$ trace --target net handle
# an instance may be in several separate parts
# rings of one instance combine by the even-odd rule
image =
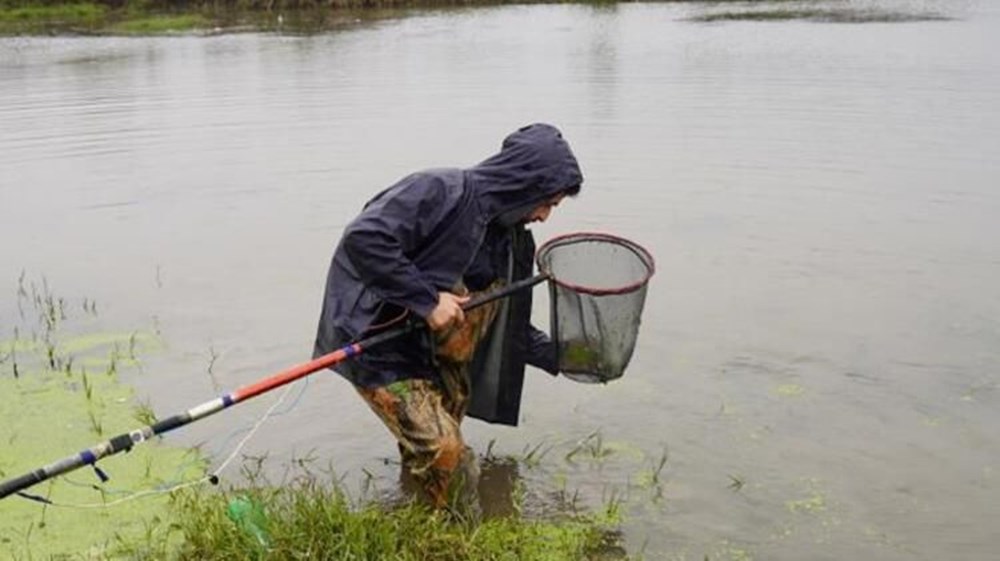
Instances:
[[[626,294],[642,288],[649,280],[655,271],[655,262],[652,256],[645,248],[630,240],[610,234],[599,232],[584,231],[560,235],[545,242],[536,253],[536,261],[541,272],[552,282],[560,286],[575,292],[597,296]],[[541,257],[560,244],[597,240],[622,246],[633,252],[646,267],[646,274],[639,280],[622,287],[609,289],[588,287],[567,282],[561,280],[548,269],[542,262]]]
[[[468,311],[495,300],[506,297],[518,291],[534,286],[550,279],[549,275],[545,273],[541,273],[532,277],[515,282],[508,285],[475,297],[462,306],[463,311]]]

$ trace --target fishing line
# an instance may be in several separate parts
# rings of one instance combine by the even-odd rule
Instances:
[[[56,502],[39,496],[17,493],[24,498],[41,502],[50,506],[68,508],[87,509],[108,508],[147,496],[163,494],[200,485],[206,483],[218,484],[220,474],[224,471],[261,427],[269,418],[285,414],[293,410],[300,400],[308,384],[308,378],[304,384],[290,384],[279,397],[254,424],[229,455],[218,467],[207,474],[197,479],[167,487],[160,487],[137,492],[110,502],[96,503],[68,503]],[[298,397],[284,410],[275,414],[277,408],[289,394],[295,385],[302,385]],[[129,491],[106,491],[102,488],[95,485],[89,485],[70,481],[75,485],[93,487],[102,492],[124,493]],[[244,427],[230,433],[225,442],[231,441],[232,437],[248,428]],[[178,470],[179,474],[185,466],[182,466]]]
[[[63,480],[72,485],[79,487],[86,487],[106,494],[121,495],[134,492],[128,489],[114,489],[91,483],[85,483],[74,480],[64,475]],[[166,489],[169,493],[170,487],[183,481],[179,474],[186,472],[191,466],[202,462],[198,457],[180,465],[177,469],[173,478],[168,482],[154,488],[158,490]],[[287,414],[296,408],[301,400],[309,384],[309,378],[305,378],[300,385],[300,390],[294,400],[281,410],[270,414],[269,419]],[[221,444],[215,447],[215,451],[208,457],[216,457],[220,455],[222,450],[228,449],[230,441],[240,434],[252,430],[254,425],[247,425],[229,432]],[[222,471],[218,469],[215,475]],[[288,391],[293,387],[289,386]]]

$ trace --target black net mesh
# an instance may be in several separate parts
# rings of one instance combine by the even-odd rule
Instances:
[[[621,376],[631,358],[636,342],[648,281],[654,271],[654,261],[650,254],[639,245],[619,237],[596,233],[577,233],[552,239],[539,249],[537,259],[540,271],[549,276],[552,339],[556,342],[560,372],[570,379],[587,383],[607,382]]]

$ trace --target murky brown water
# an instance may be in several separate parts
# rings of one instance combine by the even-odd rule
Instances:
[[[520,477],[539,493],[564,487],[592,507],[614,493],[625,493],[625,549],[657,559],[986,559],[995,556],[1000,515],[1000,371],[1000,56],[1000,9],[991,1],[832,2],[822,8],[876,16],[703,23],[690,18],[748,9],[745,5],[531,6],[417,13],[318,36],[247,35],[145,39],[0,39],[0,295],[6,338],[19,274],[45,276],[57,294],[97,300],[105,328],[158,330],[168,348],[148,361],[138,387],[164,416],[308,358],[328,259],[341,229],[372,193],[417,167],[472,164],[494,151],[503,135],[521,124],[541,119],[562,126],[588,177],[583,194],[535,231],[540,240],[572,230],[605,230],[642,242],[658,259],[636,355],[625,378],[601,388],[530,373],[518,430],[468,423],[468,439],[480,452],[523,457],[497,477]],[[311,455],[358,480],[367,468],[385,490],[396,486],[392,441],[344,382],[332,374],[312,377],[304,393],[294,390],[246,450],[280,460]],[[169,440],[222,455],[275,398],[268,396],[177,432]],[[522,456],[537,445],[550,450],[537,465]],[[648,480],[665,449],[669,458],[656,485]],[[570,455],[577,442],[597,431],[589,451]],[[781,1],[758,10],[811,7]]]

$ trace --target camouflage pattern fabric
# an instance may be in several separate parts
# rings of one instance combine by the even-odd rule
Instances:
[[[477,345],[487,334],[498,310],[499,301],[494,301],[468,311],[462,324],[452,326],[436,334],[436,353],[439,375],[439,380],[410,379],[372,388],[355,387],[359,393],[398,441],[404,469],[408,470],[422,485],[430,500],[437,507],[445,507],[458,486],[466,483],[454,474],[461,471],[469,479],[476,470],[474,456],[462,439],[460,424],[467,410],[470,392],[469,365]]]

